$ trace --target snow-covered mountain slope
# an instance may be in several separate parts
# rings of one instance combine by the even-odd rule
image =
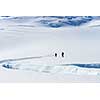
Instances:
[[[100,20],[100,16],[18,16],[20,17],[16,16],[1,16],[0,19],[3,20],[8,20],[12,22],[21,23],[31,23],[29,24],[34,25],[34,22],[36,24],[37,23],[39,25],[43,25],[45,27],[59,28],[60,27],[75,26],[80,26],[95,20]]]

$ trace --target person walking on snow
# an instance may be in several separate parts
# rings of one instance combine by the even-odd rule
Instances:
[[[55,53],[55,57],[57,57],[57,53]]]
[[[62,55],[63,58],[64,56],[64,52],[63,51],[61,55]]]

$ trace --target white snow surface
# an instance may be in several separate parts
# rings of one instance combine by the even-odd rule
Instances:
[[[5,62],[0,64],[0,82],[100,82],[100,69],[91,68],[93,69],[85,68],[80,68],[76,66],[61,66],[61,64],[83,63],[99,63],[100,61],[100,56],[99,58],[100,53],[100,49],[99,45],[100,41],[100,36],[99,31],[100,33],[100,28],[98,27],[90,27],[89,25],[77,27],[68,27],[54,28],[50,28],[44,27],[35,22],[34,22],[33,18],[31,18],[27,20],[29,21],[23,21],[19,23],[14,20],[0,20],[0,60],[16,58],[32,57],[36,57],[43,56],[42,58],[31,59],[27,60],[11,62]],[[13,69],[9,69],[2,67],[3,66],[1,65],[6,63],[10,63],[13,65]],[[63,59],[61,56],[61,51],[65,52],[65,56]],[[55,51],[58,55],[58,58],[54,57],[54,56]]]

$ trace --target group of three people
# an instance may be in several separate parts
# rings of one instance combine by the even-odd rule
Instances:
[[[64,57],[64,52],[63,53],[62,51],[61,56]],[[55,53],[55,57],[57,57],[57,53]]]

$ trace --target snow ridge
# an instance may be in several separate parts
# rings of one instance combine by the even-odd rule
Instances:
[[[59,28],[60,27],[72,26],[76,27],[74,26],[80,26],[90,22],[93,20],[100,20],[100,16],[0,16],[0,19],[3,20],[7,20],[19,23],[26,22],[26,23],[30,21],[33,22],[31,24],[37,23],[45,27]]]
[[[3,62],[1,62],[1,66],[7,69],[14,70],[21,70],[32,71],[46,73],[64,73],[79,74],[89,75],[91,74],[100,75],[100,65],[99,63],[95,64],[50,64],[52,65],[45,64],[41,64],[33,63],[33,60],[31,59],[36,59],[40,60],[42,59],[31,57],[27,57],[27,58],[11,59],[10,58],[7,62],[7,60],[3,60]]]

